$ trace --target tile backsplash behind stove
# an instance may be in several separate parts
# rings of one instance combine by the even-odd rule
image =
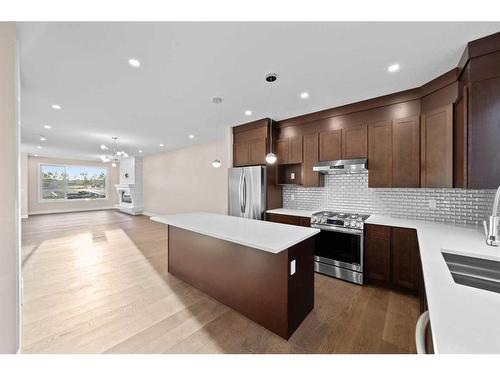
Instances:
[[[373,214],[379,214],[405,218],[428,220],[451,223],[476,224],[481,224],[482,220],[491,215],[491,211],[495,190],[474,190],[443,188],[368,188],[368,173],[363,174],[325,175],[325,186],[321,188],[311,188],[289,185],[285,185],[283,189],[283,207],[290,209],[322,210],[327,209],[340,211]]]

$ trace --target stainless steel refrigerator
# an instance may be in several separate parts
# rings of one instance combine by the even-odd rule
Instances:
[[[228,173],[229,195],[229,215],[253,219],[262,220],[265,218],[266,203],[266,167],[260,166],[252,167],[229,168]]]

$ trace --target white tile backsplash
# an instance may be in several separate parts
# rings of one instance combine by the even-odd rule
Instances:
[[[496,190],[481,190],[422,188],[368,188],[368,173],[363,174],[325,175],[325,186],[321,188],[311,188],[289,185],[283,187],[283,207],[289,209],[322,210],[327,209],[340,211],[373,214],[380,214],[404,218],[428,220],[451,223],[480,224],[483,219],[489,215]]]

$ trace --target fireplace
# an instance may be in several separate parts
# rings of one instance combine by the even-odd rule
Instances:
[[[123,203],[127,203],[131,204],[132,203],[132,199],[130,193],[122,190],[121,193],[121,200]]]
[[[142,158],[129,158],[125,159],[120,162],[120,184],[115,185],[117,191],[119,203],[115,206],[123,212],[135,215],[143,213],[142,182]]]

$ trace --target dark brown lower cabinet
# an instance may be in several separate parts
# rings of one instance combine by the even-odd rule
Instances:
[[[365,227],[365,241],[364,248],[365,252],[364,261],[364,267],[365,280],[367,284],[375,284],[390,287],[415,293],[419,292],[421,281],[421,269],[417,235],[415,229],[401,228],[367,224]]]
[[[266,215],[266,221],[268,221],[285,224],[301,226],[308,227],[310,226],[310,218],[306,217],[302,217],[289,215],[276,214],[268,213]]]
[[[415,229],[399,228],[393,227],[391,230],[391,281],[392,285],[414,291],[418,291],[419,287],[420,265],[420,261],[417,234]]]
[[[364,249],[365,253],[364,258],[364,275],[366,283],[372,283],[380,285],[389,285],[390,281],[390,227],[375,225],[365,225],[365,236]]]

